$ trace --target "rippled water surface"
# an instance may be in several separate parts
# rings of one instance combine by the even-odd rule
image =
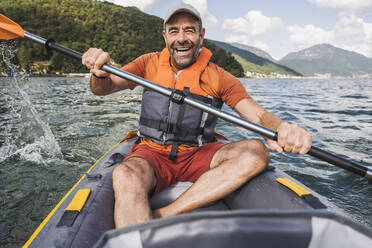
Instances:
[[[30,78],[22,73],[14,78],[0,78],[0,208],[0,246],[11,247],[22,245],[65,193],[100,156],[123,137],[128,131],[136,128],[140,108],[141,96],[140,86],[135,91],[121,92],[105,97],[96,97],[89,92],[89,80],[85,78]],[[241,79],[247,90],[259,103],[285,120],[298,123],[312,132],[315,145],[327,150],[349,157],[366,166],[372,165],[372,80],[332,79],[323,80],[307,79]],[[331,165],[308,156],[280,155],[273,153],[271,164],[280,168],[319,193],[344,210],[357,221],[372,227],[372,189],[364,179]],[[233,126],[223,121],[219,121],[217,130],[234,141],[257,136],[247,131]]]

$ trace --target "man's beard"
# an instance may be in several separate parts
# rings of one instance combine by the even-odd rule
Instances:
[[[181,69],[188,67],[196,61],[199,55],[200,45],[200,37],[195,44],[193,43],[188,41],[181,44],[178,43],[177,45],[175,44],[171,45],[171,55],[172,61],[176,67],[177,67]],[[186,56],[182,56],[182,52],[177,51],[179,47],[189,47],[191,50],[190,54]]]

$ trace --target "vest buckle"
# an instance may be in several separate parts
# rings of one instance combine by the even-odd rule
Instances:
[[[183,91],[179,90],[173,90],[170,96],[170,99],[174,102],[178,104],[183,104],[184,102],[185,97],[185,93]]]

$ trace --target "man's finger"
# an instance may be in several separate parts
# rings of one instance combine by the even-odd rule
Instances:
[[[90,72],[96,76],[99,77],[107,77],[111,74],[107,72],[102,70],[96,69],[90,69]]]
[[[283,153],[283,151],[282,146],[281,148],[277,142],[272,140],[268,140],[267,142],[269,146],[269,148],[273,151],[275,151],[281,154]]]
[[[299,150],[299,154],[303,155],[309,153],[307,152],[311,149],[312,143],[312,135],[309,133],[305,131],[304,138],[305,136],[304,141],[304,143],[300,151]]]

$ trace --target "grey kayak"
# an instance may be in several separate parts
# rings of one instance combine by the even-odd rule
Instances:
[[[151,221],[115,230],[113,220],[114,200],[111,175],[112,171],[123,159],[136,139],[132,138],[115,146],[96,162],[62,199],[34,232],[24,247],[152,247],[269,247],[372,247],[372,230],[352,220],[339,209],[324,198],[277,168],[270,167],[262,173],[225,198],[209,204],[190,213]],[[174,200],[192,184],[188,182],[178,182],[153,197],[150,202],[153,209],[169,204]]]

